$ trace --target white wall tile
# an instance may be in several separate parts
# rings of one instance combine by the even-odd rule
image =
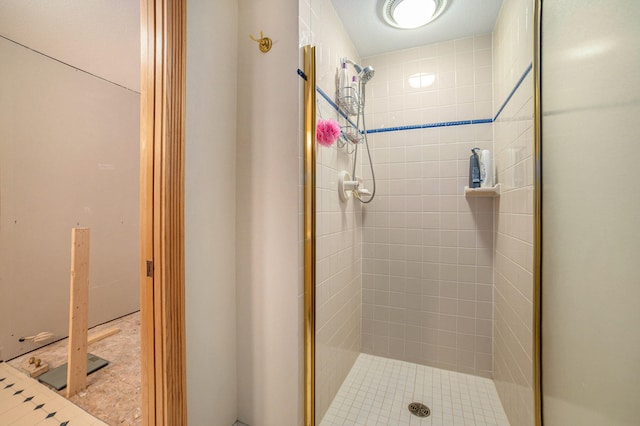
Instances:
[[[533,151],[532,117],[533,113],[531,98],[533,91],[530,73],[502,111],[498,119],[494,124],[496,176],[505,189],[497,204],[496,219],[500,226],[495,231],[495,305],[493,309],[495,338],[493,368],[497,389],[511,423],[521,425],[533,425],[532,371],[531,336],[532,322],[532,304],[518,288],[530,294],[533,284],[532,275],[518,275],[525,265],[531,263],[532,254],[533,192],[533,183],[527,170]],[[494,114],[500,108],[522,74],[532,62],[532,25],[519,25],[530,19],[533,3],[529,1],[509,0],[504,2],[493,34],[494,86]],[[489,281],[488,257],[484,248],[479,255],[480,263],[487,266],[478,269],[481,281]],[[488,299],[488,286],[479,286],[477,298]],[[482,303],[480,316],[488,316],[488,306]],[[486,246],[489,236],[482,236],[481,243]]]
[[[383,178],[377,173],[379,185],[376,200],[362,209],[365,217],[384,208],[390,211],[389,221],[365,220],[363,235],[385,234],[393,245],[387,245],[385,240],[374,240],[372,245],[363,244],[363,275],[373,274],[383,288],[394,288],[388,297],[382,293],[371,304],[371,295],[363,303],[363,313],[383,302],[395,306],[394,319],[403,321],[404,332],[395,326],[391,329],[381,324],[363,332],[363,351],[408,360],[438,364],[453,369],[486,375],[491,375],[491,323],[491,316],[479,328],[474,317],[478,312],[484,321],[492,300],[477,299],[477,285],[491,289],[493,273],[479,272],[477,264],[492,264],[492,246],[478,245],[478,230],[483,229],[492,234],[492,206],[466,200],[461,194],[467,179],[470,148],[477,146],[492,148],[492,124],[443,128],[370,135],[370,142],[373,147],[384,144],[389,150],[376,149],[375,168],[390,171]],[[387,73],[392,79],[404,72],[404,77],[417,72],[436,72],[436,84],[427,90],[409,89],[400,78],[388,82],[388,91],[373,90],[371,96],[374,106],[377,101],[386,102],[387,96],[403,95],[404,105],[394,99],[393,108],[404,108],[406,124],[413,124],[418,115],[413,111],[420,111],[422,123],[471,119],[483,111],[486,119],[492,116],[491,36],[481,36],[425,46],[410,52],[400,52],[362,59],[367,63],[394,63]],[[367,262],[368,257],[377,262],[387,256],[392,260],[387,269],[376,268],[376,263]],[[487,281],[488,285],[479,284],[478,278]],[[421,333],[419,324],[428,325]],[[488,144],[480,145],[478,137]],[[475,345],[480,337],[483,345]],[[458,323],[464,334],[457,330]],[[364,345],[371,338],[372,343]]]

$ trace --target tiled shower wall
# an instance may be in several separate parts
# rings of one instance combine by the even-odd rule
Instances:
[[[530,69],[532,60],[533,4],[531,0],[505,0],[494,31],[494,56],[495,108],[496,114],[509,98],[494,124],[497,177],[502,186],[502,195],[496,203],[494,322],[494,378],[498,392],[511,424],[525,426],[534,424],[532,324],[533,320],[533,223],[533,78]],[[509,94],[517,88],[510,99]]]
[[[338,175],[341,170],[351,170],[353,157],[335,144],[331,147],[317,146],[316,177],[317,198],[316,215],[317,246],[316,258],[316,409],[317,419],[322,418],[360,352],[362,291],[361,272],[362,211],[360,205],[352,202],[347,204],[340,202],[337,191]],[[311,44],[316,45],[316,72],[317,84],[330,98],[334,99],[336,70],[339,66],[340,58],[345,56],[356,62],[360,60],[355,49],[335,12],[330,0],[300,0],[300,45]],[[317,118],[337,119],[337,112],[321,95],[317,94]]]
[[[473,147],[492,150],[493,124],[489,123],[445,126],[415,130],[401,130],[370,134],[369,140],[373,153],[377,187],[375,200],[363,208],[363,269],[362,348],[364,352],[488,377],[492,376],[493,260],[493,198],[466,198],[463,193],[468,181],[469,156]],[[492,39],[490,34],[424,46],[363,59],[363,65],[373,65],[377,74],[369,84],[367,94],[367,122],[372,129],[409,125],[492,118]],[[414,89],[408,83],[408,77],[419,73],[432,74],[436,81],[429,87]],[[365,177],[370,177],[365,164]]]

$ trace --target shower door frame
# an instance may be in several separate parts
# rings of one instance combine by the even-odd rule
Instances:
[[[184,163],[186,71],[186,0],[140,0],[141,34],[140,197],[140,245],[141,373],[142,417],[144,425],[187,425],[186,398],[185,300],[184,257]]]
[[[304,271],[303,275],[304,299],[304,413],[304,426],[315,426],[315,340],[316,308],[316,194],[316,103],[315,46],[305,44],[303,48],[304,60],[304,85],[303,150],[304,178],[303,197],[303,219]]]
[[[534,212],[533,235],[534,239],[533,252],[533,316],[532,320],[533,348],[533,398],[534,420],[536,426],[541,426],[543,421],[542,404],[542,337],[541,333],[542,317],[542,284],[541,280],[542,262],[542,148],[542,109],[541,86],[541,46],[542,12],[543,0],[535,0],[533,18],[533,84],[534,88],[533,101],[534,150],[533,155],[534,165]]]

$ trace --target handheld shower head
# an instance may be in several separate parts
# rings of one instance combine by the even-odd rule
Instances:
[[[375,75],[375,70],[370,66],[366,66],[360,73],[359,71],[359,75],[360,81],[364,84],[365,84],[372,79]]]
[[[342,58],[342,63],[348,63],[352,64],[358,75],[358,77],[363,84],[365,84],[373,78],[375,74],[375,70],[370,66],[368,66],[363,69],[362,66],[346,58]]]

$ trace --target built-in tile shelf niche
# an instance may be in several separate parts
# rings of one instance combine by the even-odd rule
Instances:
[[[491,187],[470,188],[467,186],[465,186],[464,191],[464,195],[467,197],[500,197],[500,192],[501,184],[496,184],[495,186]]]

